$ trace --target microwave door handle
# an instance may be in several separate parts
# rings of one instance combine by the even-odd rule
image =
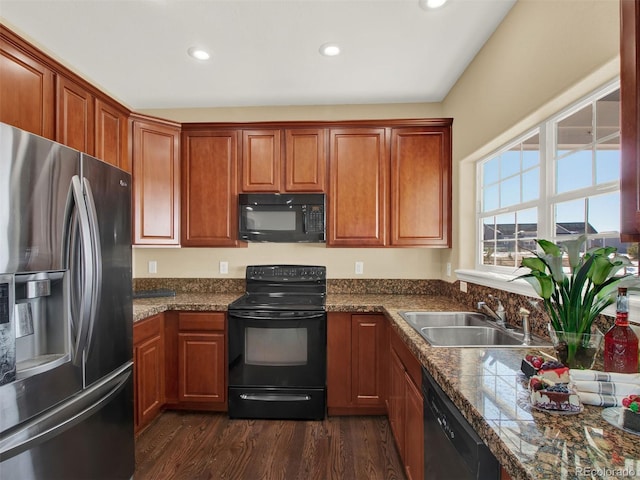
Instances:
[[[91,293],[93,289],[94,275],[94,267],[92,258],[91,239],[89,220],[81,183],[79,178],[76,174],[72,179],[72,187],[75,204],[75,213],[78,230],[80,237],[80,243],[70,239],[70,249],[69,254],[70,260],[79,259],[78,264],[72,261],[68,264],[74,267],[70,273],[72,278],[73,288],[79,288],[81,293],[75,309],[77,317],[73,319],[75,326],[75,341],[73,347],[73,365],[80,365],[86,344],[91,312]]]

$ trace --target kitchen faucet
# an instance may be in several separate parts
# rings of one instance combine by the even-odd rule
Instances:
[[[486,302],[482,301],[477,303],[477,308],[480,310],[484,310],[490,314],[494,319],[499,326],[504,327],[506,326],[505,322],[506,318],[506,313],[503,305],[501,301],[497,298],[492,295],[489,295],[490,298],[495,300],[499,303],[496,311],[491,309]]]

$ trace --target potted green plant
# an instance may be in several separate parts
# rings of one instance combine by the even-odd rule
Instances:
[[[587,236],[583,235],[576,239],[556,244],[547,240],[536,240],[542,251],[532,252],[535,256],[523,258],[521,266],[530,269],[529,273],[517,277],[525,280],[533,286],[537,294],[543,299],[546,312],[550,319],[549,331],[559,361],[571,368],[591,368],[603,337],[602,333],[594,327],[593,322],[604,309],[615,301],[618,287],[629,282],[631,275],[626,274],[615,276],[621,269],[632,264],[626,256],[618,255],[616,247],[595,247],[580,255]],[[566,251],[568,259],[568,273],[563,264],[563,255]]]

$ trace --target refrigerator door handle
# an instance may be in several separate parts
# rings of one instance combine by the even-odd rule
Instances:
[[[83,178],[83,185],[88,216],[88,223],[91,239],[92,252],[91,252],[93,280],[93,287],[90,293],[91,305],[90,313],[88,317],[88,322],[85,353],[85,357],[89,352],[91,347],[91,343],[97,311],[100,307],[102,284],[102,252],[99,227],[96,208],[90,183],[87,178]]]
[[[101,409],[124,388],[131,374],[132,363],[129,362],[106,378],[67,402],[60,405],[27,423],[23,427],[8,434],[0,437],[0,462],[4,461],[51,439],[80,423]]]
[[[76,207],[75,212],[79,229],[81,249],[80,253],[81,263],[72,274],[83,285],[77,285],[82,293],[78,300],[79,304],[77,311],[78,319],[74,318],[75,330],[75,343],[73,347],[73,363],[77,366],[81,365],[83,351],[86,346],[92,306],[91,304],[95,278],[91,244],[91,234],[88,211],[82,189],[82,185],[78,176],[74,175],[72,179],[72,189]],[[72,238],[70,245],[73,251],[78,246]],[[70,258],[74,258],[78,252],[69,251]],[[72,288],[77,287],[73,284]]]

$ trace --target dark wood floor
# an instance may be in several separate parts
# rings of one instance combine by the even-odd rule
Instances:
[[[159,480],[163,479],[192,480],[206,479],[277,480],[376,480],[401,480],[405,479],[387,419],[383,417],[329,417],[323,421],[231,420],[224,414],[169,411],[164,413],[136,438],[136,461],[135,480]]]

